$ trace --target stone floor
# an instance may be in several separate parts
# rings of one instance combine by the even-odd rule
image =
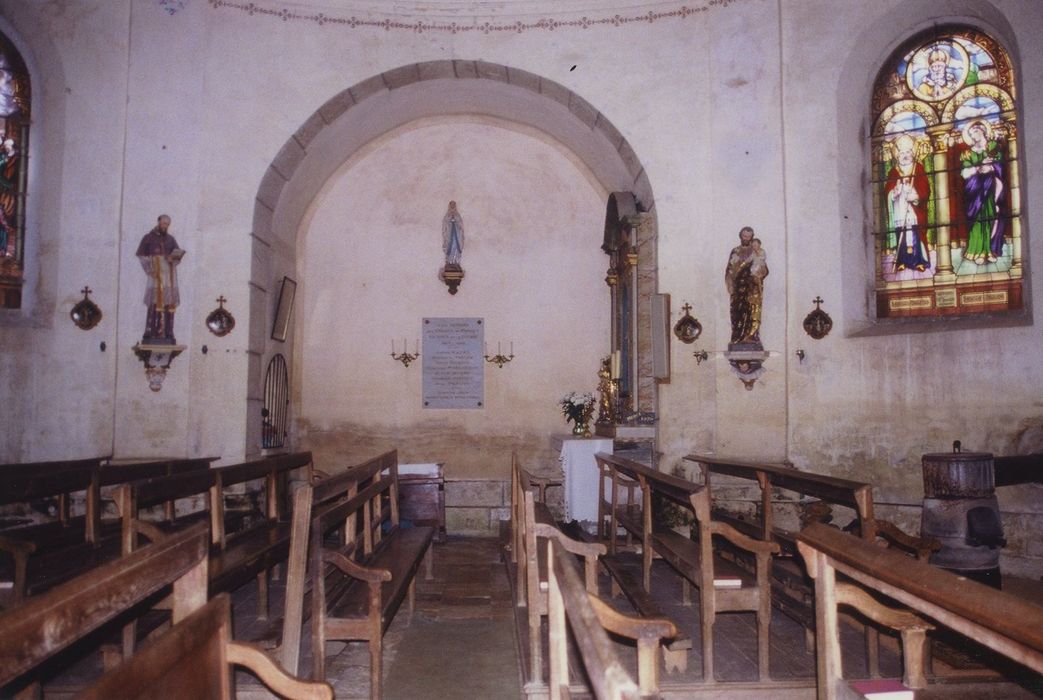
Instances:
[[[417,604],[412,616],[403,605],[384,637],[384,697],[390,700],[425,700],[429,698],[464,698],[468,700],[524,698],[520,677],[519,650],[508,570],[501,556],[502,542],[494,538],[450,538],[447,543],[434,545],[433,579],[417,579]],[[756,666],[756,645],[752,614],[721,615],[715,636],[719,679],[726,682],[710,686],[702,685],[699,648],[691,651],[688,672],[661,676],[665,698],[767,697],[778,700],[814,697],[814,655],[804,649],[802,630],[781,614],[773,615],[771,668],[776,687],[769,689],[752,682]],[[369,656],[365,644],[335,642],[327,645],[328,678],[339,699],[369,698]],[[916,696],[922,700],[937,698],[1012,699],[1043,697],[1043,683],[1034,678],[1025,688],[1010,683],[936,684]],[[272,639],[276,623],[256,620],[256,587],[249,583],[233,595],[236,638],[250,640]],[[680,587],[666,565],[657,561],[655,590],[663,608],[696,631],[698,605],[680,605]],[[96,654],[92,654],[45,687],[45,697],[63,697],[99,672]],[[845,629],[845,670],[857,675],[864,672],[861,634],[854,628]],[[242,670],[236,674],[237,698],[273,698],[255,677]],[[273,615],[284,608],[282,581],[274,581],[270,589]],[[897,656],[893,647],[884,651],[884,671],[898,675]],[[300,668],[309,669],[312,660],[307,628]],[[628,663],[637,665],[633,648],[619,643],[619,653]],[[602,591],[607,594],[608,581],[602,576]]]
[[[388,700],[412,700],[455,697],[473,700],[521,697],[511,591],[500,554],[500,542],[493,538],[450,538],[446,544],[434,544],[433,580],[424,580],[422,569],[417,580],[417,604],[411,616],[404,603],[384,636],[384,698]],[[327,643],[327,674],[338,699],[369,698],[369,655],[365,643]],[[242,638],[264,637],[266,625],[254,622],[255,590],[251,584],[236,593],[236,636]],[[237,674],[238,698],[272,698],[253,677],[243,671]],[[282,609],[282,589],[277,581],[272,585],[272,610]],[[300,668],[311,668],[310,644],[306,638]]]

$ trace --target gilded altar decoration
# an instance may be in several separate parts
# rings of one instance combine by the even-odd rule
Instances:
[[[95,328],[102,318],[102,310],[88,297],[93,291],[86,285],[80,292],[85,296],[70,310],[70,318],[79,329],[88,330]]]
[[[571,392],[563,397],[560,402],[561,409],[567,423],[572,421],[573,425],[572,435],[582,437],[591,437],[589,425],[596,403],[595,399],[591,393],[578,394],[577,392]]]
[[[232,314],[223,307],[227,300],[222,294],[217,300],[219,307],[215,309],[206,317],[205,322],[207,327],[215,336],[222,337],[231,332],[235,326],[235,320]]]
[[[803,322],[803,327],[806,333],[811,337],[816,340],[824,338],[829,333],[832,328],[833,323],[831,317],[820,308],[823,301],[819,295],[812,301],[817,306],[806,317]]]
[[[465,238],[463,220],[455,201],[450,201],[442,225],[442,240],[445,263],[439,273],[439,278],[446,284],[451,295],[455,295],[464,277],[464,273],[461,263]]]
[[[877,77],[872,98],[872,174],[875,228],[875,282],[877,317],[964,315],[1020,309],[1023,305],[1024,246],[1022,232],[1015,70],[1005,49],[988,35],[971,28],[946,28],[918,37],[891,56]]]
[[[597,425],[607,425],[613,423],[614,417],[615,398],[617,386],[611,375],[611,357],[603,357],[597,375],[599,379],[598,388],[599,396]]]

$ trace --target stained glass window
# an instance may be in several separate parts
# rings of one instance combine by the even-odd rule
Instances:
[[[1020,206],[1015,76],[1007,53],[994,39],[974,29],[949,28],[913,42],[895,54],[880,73],[872,96],[872,182],[874,202],[877,317],[965,315],[1022,308],[1023,256]]]

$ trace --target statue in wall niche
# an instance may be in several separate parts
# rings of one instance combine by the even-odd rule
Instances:
[[[171,219],[165,214],[158,217],[156,226],[143,237],[136,252],[147,278],[147,283],[144,299],[147,310],[145,333],[142,338],[142,344],[176,345],[173,331],[174,315],[179,302],[176,268],[185,254],[169,231]]]
[[[731,340],[729,346],[729,350],[762,350],[759,334],[763,301],[763,281],[769,272],[766,262],[766,254],[762,247],[760,239],[756,238],[752,227],[742,227],[739,234],[740,244],[732,249],[725,274],[726,287],[730,297]]]

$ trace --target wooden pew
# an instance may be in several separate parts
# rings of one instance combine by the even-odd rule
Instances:
[[[399,527],[397,467],[397,451],[392,451],[312,485],[308,483],[295,493],[281,656],[283,667],[297,674],[307,573],[311,571],[311,618],[314,679],[325,679],[325,642],[329,640],[361,640],[369,642],[371,666],[371,698],[381,697],[382,637],[404,599],[412,613],[415,600],[415,576],[423,559],[431,576],[431,544],[436,529],[429,526]],[[341,531],[336,543],[331,545],[326,536],[337,530]]]
[[[807,649],[813,646],[814,613],[813,590],[802,566],[793,559],[796,554],[796,532],[775,525],[772,503],[772,488],[782,488],[829,503],[849,507],[855,512],[859,536],[868,541],[881,540],[906,551],[925,561],[941,546],[937,540],[914,537],[903,532],[892,523],[875,517],[872,484],[798,470],[786,464],[757,462],[704,454],[689,454],[685,459],[696,463],[702,474],[703,482],[712,493],[711,474],[721,474],[756,482],[760,489],[760,523],[743,521],[719,510],[714,510],[714,517],[753,537],[757,537],[779,544],[784,557],[773,558],[771,572],[774,605],[805,628]],[[875,628],[866,627],[867,661],[871,676],[879,676],[879,641]]]
[[[654,555],[660,556],[681,575],[685,602],[689,597],[689,584],[700,588],[700,610],[704,673],[703,682],[714,683],[713,628],[717,612],[748,611],[756,613],[758,644],[758,677],[763,680],[769,676],[768,661],[770,614],[769,566],[771,555],[779,552],[778,544],[749,537],[727,524],[710,520],[710,493],[705,487],[655,470],[643,464],[625,458],[599,452],[596,457],[601,469],[613,472],[638,484],[641,494],[641,506],[619,501],[619,492],[614,487],[610,515],[610,532],[614,535],[620,525],[641,540],[644,590],[651,591],[651,566]],[[693,513],[698,538],[696,542],[673,531],[654,527],[653,493]],[[733,545],[750,553],[756,561],[754,576],[713,556],[713,536],[720,536]],[[738,580],[738,588],[718,588],[714,580],[726,574]]]
[[[857,515],[859,534],[867,541],[879,537],[925,560],[940,546],[938,542],[908,535],[891,523],[875,517],[872,484],[798,470],[786,464],[756,462],[712,455],[690,454],[684,460],[695,462],[702,473],[704,484],[712,490],[710,474],[721,474],[757,482],[761,492],[761,521],[758,525],[763,538],[776,540],[791,547],[796,533],[774,526],[772,499],[772,488],[782,488],[832,504],[851,507]]]
[[[268,616],[268,571],[288,558],[290,541],[290,522],[285,508],[286,482],[291,471],[306,469],[305,479],[310,482],[312,461],[310,452],[270,456],[245,463],[136,481],[121,485],[116,496],[122,519],[122,547],[125,554],[136,549],[139,534],[152,540],[202,519],[210,523],[212,547],[210,552],[209,587],[210,595],[233,591],[253,577],[257,577],[259,617],[264,618]],[[253,514],[253,521],[244,526],[245,513],[226,513],[224,488],[253,481],[263,481],[265,493],[263,511]],[[172,506],[175,500],[194,497],[201,499],[204,509],[178,517]],[[142,519],[141,510],[161,504],[165,506],[164,519],[156,521]]]
[[[205,601],[207,534],[206,525],[200,525],[144,548],[130,556],[106,563],[41,595],[28,599],[17,608],[0,614],[0,677],[0,690],[25,675],[78,640],[169,586],[173,586],[172,598],[175,618],[179,620]]]
[[[329,700],[334,696],[328,684],[303,682],[286,674],[262,650],[231,641],[230,600],[225,594],[206,603],[208,537],[205,524],[201,524],[155,542],[123,558],[108,563],[26,602],[17,610],[0,615],[0,687],[9,684],[80,639],[167,588],[172,588],[173,627],[125,664],[107,674],[81,694],[80,698],[150,698],[161,697],[232,698],[232,664],[250,669],[282,697]]]
[[[556,538],[551,537],[546,540],[548,566],[547,587],[550,667],[549,695],[552,700],[571,697],[570,690],[568,643],[570,627],[593,695],[600,700],[615,700],[659,697],[658,692],[650,688],[639,688],[620,661],[606,632],[604,619],[608,618],[611,626],[611,610],[587,590],[579,573],[575,557],[562,546]],[[643,648],[658,647],[658,638],[645,643]]]
[[[10,556],[11,562],[0,567],[0,580],[12,580],[11,600],[15,603],[75,576],[119,554],[119,523],[102,521],[102,489],[126,481],[160,475],[207,469],[214,458],[163,460],[122,464],[103,464],[105,457],[82,460],[0,466],[0,505],[50,498],[57,498],[57,518],[52,521],[11,528],[0,532],[0,550]],[[84,491],[85,515],[72,516],[70,512],[71,494]]]
[[[232,666],[237,665],[249,669],[280,697],[303,700],[333,700],[333,688],[327,683],[300,680],[283,671],[271,657],[257,646],[232,641],[231,603],[228,593],[222,593],[178,623],[122,665],[106,674],[79,697],[83,700],[107,700],[114,698],[129,700],[149,700],[156,698],[226,699],[234,697]]]
[[[859,597],[851,591],[858,587],[880,593],[945,626],[1039,673],[1043,673],[1043,608],[990,587],[892,551],[874,546],[866,541],[814,522],[798,534],[798,545],[815,583],[817,630],[817,679],[819,700],[850,697],[851,692],[842,678],[837,609],[842,604],[859,606]],[[906,684],[910,685],[910,655],[917,656],[904,636],[906,659]],[[852,580],[854,585],[837,580],[838,573]],[[922,637],[911,641],[912,646],[923,645]]]
[[[553,539],[572,554],[583,556],[585,560],[585,584],[589,592],[597,593],[597,557],[605,553],[604,544],[580,542],[569,538],[557,528],[553,517],[545,503],[537,501],[535,495],[536,488],[527,472],[518,465],[516,452],[512,452],[512,526],[514,533],[514,558],[516,565],[516,578],[517,606],[525,607],[528,625],[529,669],[529,683],[542,686],[544,677],[542,620],[547,614],[547,578],[548,564],[545,550],[540,547],[541,539]]]

